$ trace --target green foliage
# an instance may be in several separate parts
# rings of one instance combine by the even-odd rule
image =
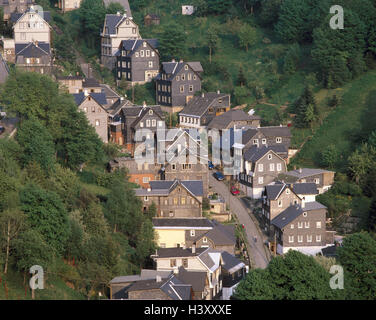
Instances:
[[[335,145],[331,144],[332,145],[329,145],[323,150],[321,155],[322,159],[322,165],[330,169],[334,169],[335,167],[335,165],[338,160],[338,152]]]
[[[119,12],[120,14],[124,14],[125,10],[125,9],[120,3],[116,2],[111,2],[106,8],[106,14],[117,14]]]
[[[187,43],[184,28],[179,24],[173,21],[168,24],[162,27],[162,31],[159,37],[159,53],[160,51],[162,61],[168,61],[174,58],[175,60],[183,59],[186,53],[186,47]]]
[[[256,43],[257,39],[257,30],[253,27],[248,24],[244,24],[240,29],[238,34],[239,42],[240,47],[245,48],[248,53],[248,50],[249,46],[253,46]]]
[[[293,74],[297,70],[299,62],[301,56],[301,52],[300,48],[298,44],[293,44],[289,49],[286,54],[284,58],[283,71],[286,75]]]
[[[367,232],[361,232],[347,237],[344,239],[342,247],[338,248],[338,256],[340,264],[345,268],[345,280],[344,282],[346,294],[349,299],[359,299],[374,300],[376,295],[376,242]]]
[[[311,126],[313,122],[317,119],[318,113],[317,105],[311,88],[307,85],[300,98],[295,102],[294,107],[296,115],[294,122],[296,127],[301,128]]]

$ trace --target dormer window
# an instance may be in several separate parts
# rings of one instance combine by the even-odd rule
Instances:
[[[147,43],[145,42],[143,42],[143,47],[146,47],[147,45]]]
[[[281,137],[277,137],[276,139],[276,143],[282,143],[282,138]]]
[[[188,70],[188,65],[185,65],[184,69],[187,70]]]
[[[153,115],[153,110],[149,110],[149,115]]]
[[[303,212],[303,217],[307,217],[307,212]]]

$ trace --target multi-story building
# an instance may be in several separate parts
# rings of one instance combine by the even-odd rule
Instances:
[[[163,62],[161,71],[156,78],[156,101],[161,105],[163,110],[169,112],[180,112],[184,107],[194,96],[197,91],[201,91],[201,74],[203,70],[200,62],[185,62],[183,61],[177,62],[173,60],[170,62]]]
[[[10,20],[11,18],[12,13],[23,13],[27,10],[29,6],[30,6],[35,2],[32,0],[0,0],[0,6],[3,10],[3,18],[6,22]]]
[[[84,78],[81,76],[77,75],[77,76],[70,75],[68,76],[58,76],[57,79],[59,83],[60,86],[68,91],[68,93],[73,94],[80,93],[78,92],[83,92],[83,84]]]
[[[78,9],[79,8],[82,1],[83,0],[58,0],[58,4],[59,10],[60,8],[62,12],[66,12]]]
[[[36,42],[38,41],[21,44],[19,43],[15,45],[16,58],[15,62],[17,66],[25,71],[36,72],[42,74],[52,74],[53,70],[53,63],[51,51],[49,43]]]
[[[181,127],[191,127],[193,128],[206,127],[212,119],[230,110],[231,102],[231,98],[229,94],[221,94],[219,90],[216,93],[212,92],[207,93],[203,93],[199,96],[196,96],[191,99],[187,105],[179,114],[179,123]]]
[[[159,54],[157,49],[158,45],[158,41],[155,39],[140,39],[138,40],[122,40],[120,44],[118,52],[116,55],[116,74],[118,84],[121,80],[125,80],[133,85],[136,84],[143,84],[151,81],[158,75],[159,69]]]
[[[101,63],[112,71],[115,67],[116,59],[116,53],[118,52],[121,41],[126,40],[134,40],[141,39],[138,26],[133,20],[132,16],[128,13],[124,13],[123,15],[118,12],[117,14],[106,14],[104,25],[103,29],[100,34],[101,38]]]
[[[5,38],[1,38],[0,41],[0,49],[4,60],[11,63],[15,63],[15,44],[14,39]]]
[[[224,113],[215,117],[210,121],[208,125],[208,129],[215,129],[221,131],[226,129],[235,128],[252,127],[256,128],[260,126],[261,117],[254,115],[250,115],[239,109],[232,109]]]

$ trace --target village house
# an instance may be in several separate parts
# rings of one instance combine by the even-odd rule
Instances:
[[[14,24],[13,27],[14,39],[15,45],[20,44],[27,44],[33,42],[44,43],[51,44],[51,27],[48,22],[50,21],[50,12],[46,11],[40,12],[38,11],[38,7],[31,6],[26,12],[22,13],[13,13],[11,19]]]
[[[119,46],[119,49],[116,55],[116,76],[117,84],[124,80],[132,84],[142,84],[149,82],[158,75],[159,69],[159,54],[157,49],[158,45],[158,41],[155,39],[142,39],[137,40],[122,40]]]
[[[156,78],[156,101],[161,105],[163,110],[169,112],[180,112],[184,107],[194,96],[197,91],[201,91],[201,74],[203,70],[200,62],[185,62],[181,60],[177,62],[173,60],[170,62],[163,62],[162,65],[161,71]]]
[[[156,205],[158,217],[174,217],[178,218],[197,217],[202,217],[203,185],[202,181],[183,181],[175,179],[177,180],[151,181],[149,183],[151,188],[145,189],[135,189],[136,196],[139,197],[143,204],[143,210],[146,212],[153,202]]]
[[[32,72],[36,72],[42,74],[47,74],[51,75],[53,72],[53,62],[52,58],[51,49],[49,43],[42,42],[38,43],[37,41],[22,44],[18,43],[15,46],[16,58],[15,62],[17,66],[21,69],[25,71]]]
[[[100,34],[101,38],[101,63],[112,71],[115,67],[116,59],[116,53],[118,52],[120,44],[124,40],[134,40],[141,39],[138,26],[133,20],[132,16],[128,13],[124,13],[123,15],[118,12],[117,14],[106,14],[103,29]]]
[[[206,127],[212,119],[230,110],[231,102],[231,98],[229,94],[221,94],[219,90],[216,93],[212,92],[207,93],[203,93],[198,96],[194,96],[179,114],[179,123],[181,127],[191,127],[193,128]]]
[[[287,183],[316,183],[319,193],[320,194],[329,190],[332,185],[334,181],[335,172],[322,169],[303,168],[299,168],[291,171],[286,172],[278,177],[279,180],[283,180]]]
[[[59,83],[60,87],[65,89],[71,94],[75,94],[81,92],[83,92],[83,85],[84,77],[78,75],[74,76],[70,75],[68,76],[59,76],[58,75],[57,80]]]
[[[273,182],[277,178],[279,174],[288,172],[285,160],[276,153],[277,146],[265,147],[267,146],[253,146],[244,153],[244,170],[239,175],[240,189],[249,197],[256,199],[260,199],[264,190],[264,187]]]
[[[144,24],[145,26],[158,25],[160,24],[160,18],[159,16],[155,14],[149,14],[151,13],[144,15]]]
[[[66,12],[78,9],[79,8],[82,1],[83,0],[58,0],[58,8],[62,10],[61,11],[65,13]]]
[[[4,60],[10,63],[15,63],[15,44],[14,39],[4,38],[2,37],[0,40],[0,54],[2,54]]]
[[[153,225],[157,235],[157,245],[162,248],[177,247],[186,247],[190,248],[194,245],[198,248],[205,248],[209,247],[216,250],[225,251],[229,252],[231,254],[235,254],[236,240],[234,226],[221,224],[214,220],[209,220],[205,218],[172,218],[153,218]]]
[[[107,102],[106,98],[104,93],[89,92],[86,90],[83,92],[73,94],[76,103],[78,107],[86,116],[89,122],[95,129],[98,135],[104,143],[108,143],[108,115],[104,106]]]
[[[290,206],[274,218],[271,223],[274,228],[276,243],[276,252],[279,254],[284,254],[290,249],[299,251],[306,254],[315,255],[320,252],[324,248],[334,244],[334,231],[326,231],[326,216],[327,208],[316,201],[307,203],[303,200],[300,204]]]
[[[3,10],[3,19],[6,23],[10,20],[12,12],[13,13],[23,13],[27,10],[29,6],[30,6],[35,2],[32,0],[0,0],[0,6]]]

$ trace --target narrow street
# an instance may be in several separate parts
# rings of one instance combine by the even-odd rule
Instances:
[[[251,255],[254,262],[256,268],[266,268],[270,260],[270,258],[265,249],[265,245],[263,242],[263,238],[255,224],[249,215],[248,210],[243,202],[239,198],[232,195],[229,190],[228,186],[224,183],[215,179],[210,172],[209,179],[209,183],[213,190],[222,196],[229,205],[231,212],[236,215],[240,223],[245,226],[245,231],[249,245],[251,249],[250,255]],[[257,242],[253,241],[255,236],[257,237]]]

